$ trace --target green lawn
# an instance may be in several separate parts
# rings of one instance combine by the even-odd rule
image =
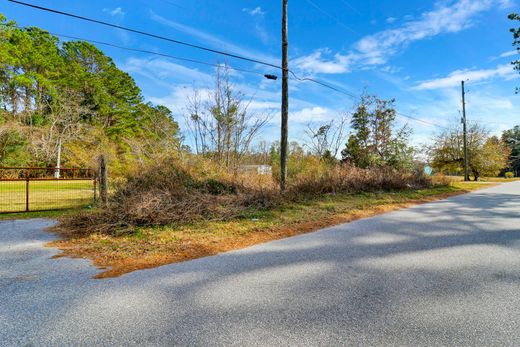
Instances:
[[[30,181],[29,186],[29,211],[65,209],[83,207],[93,202],[93,180],[62,181]],[[13,212],[23,212],[26,208],[26,181],[0,181],[0,213]]]

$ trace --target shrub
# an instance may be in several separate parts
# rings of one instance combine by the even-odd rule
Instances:
[[[297,176],[288,189],[290,196],[313,196],[326,194],[345,193],[352,193],[376,191],[384,191],[428,187],[432,185],[431,181],[427,176],[413,174],[401,171],[388,167],[380,167],[367,169],[363,169],[350,165],[337,165],[337,166],[325,168],[321,167],[317,167],[315,172],[309,171]]]
[[[447,176],[442,173],[436,173],[436,174],[432,176],[432,182],[434,185],[443,186],[447,186],[451,184],[455,179],[453,177]]]
[[[141,170],[131,173],[110,198],[108,206],[96,212],[81,215],[63,221],[62,227],[77,235],[94,233],[117,234],[132,232],[136,227],[187,223],[204,220],[226,220],[239,217],[251,209],[265,210],[281,204],[311,198],[328,194],[391,190],[426,187],[431,185],[430,179],[424,176],[401,172],[391,168],[360,169],[349,165],[323,165],[317,162],[300,170],[294,176],[284,193],[280,193],[272,180],[270,185],[265,182],[267,176],[249,175],[234,175],[224,172],[209,162],[194,156],[180,160],[166,159],[148,166]]]
[[[511,179],[509,178],[514,178],[514,173],[512,172],[506,172],[505,174],[505,178]]]

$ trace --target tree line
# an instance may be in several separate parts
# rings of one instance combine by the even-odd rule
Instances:
[[[275,178],[280,154],[279,143],[258,141],[259,135],[271,118],[270,112],[253,112],[250,108],[252,99],[236,89],[231,81],[229,69],[224,65],[216,70],[214,87],[207,92],[196,91],[186,101],[185,114],[186,134],[192,139],[191,148],[183,144],[178,124],[168,108],[146,103],[139,88],[129,74],[117,68],[113,60],[93,45],[82,41],[63,41],[43,30],[34,27],[20,28],[13,22],[0,15],[0,166],[56,166],[57,152],[62,148],[63,166],[92,166],[100,153],[108,154],[113,174],[123,174],[137,164],[142,164],[158,156],[192,154],[209,159],[229,172],[238,172],[241,166],[247,164],[267,164],[272,166]],[[321,124],[309,124],[306,131],[307,138],[304,144],[290,143],[289,175],[305,169],[306,165],[338,165],[348,163],[361,168],[389,167],[399,170],[420,172],[427,163],[439,172],[459,174],[463,164],[462,135],[458,127],[453,127],[437,134],[425,154],[410,144],[411,128],[407,126],[397,127],[395,100],[382,100],[375,96],[364,94],[350,114],[339,114],[336,120]],[[494,175],[510,171],[519,175],[520,129],[516,127],[505,132],[501,138],[489,135],[485,128],[475,123],[469,130],[469,165],[475,179],[484,175]]]
[[[60,42],[58,38],[45,31],[35,27],[21,28],[0,14],[0,166],[56,166],[56,154],[61,143],[63,150],[63,164],[73,166],[91,166],[98,153],[109,154],[115,170],[123,170],[134,163],[145,161],[155,153],[172,151],[179,148],[178,125],[173,119],[171,111],[163,106],[156,106],[145,102],[140,90],[131,76],[117,67],[113,60],[92,44],[81,41]]]

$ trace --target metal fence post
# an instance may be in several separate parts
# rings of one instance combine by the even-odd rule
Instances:
[[[25,212],[29,212],[29,176],[29,171],[27,168],[25,171],[25,179],[26,183],[25,187],[26,193],[26,207]]]

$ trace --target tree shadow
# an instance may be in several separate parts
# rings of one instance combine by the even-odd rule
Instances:
[[[520,338],[519,326],[512,317],[517,317],[520,303],[520,196],[501,187],[410,208],[294,237],[219,255],[132,273],[119,278],[90,282],[86,295],[72,297],[57,308],[53,321],[43,325],[34,338],[47,343],[54,332],[68,329],[73,332],[87,325],[91,332],[85,343],[129,341],[153,344],[228,345],[332,344],[405,345],[481,345],[512,344]],[[107,326],[116,326],[119,331],[115,334]]]

